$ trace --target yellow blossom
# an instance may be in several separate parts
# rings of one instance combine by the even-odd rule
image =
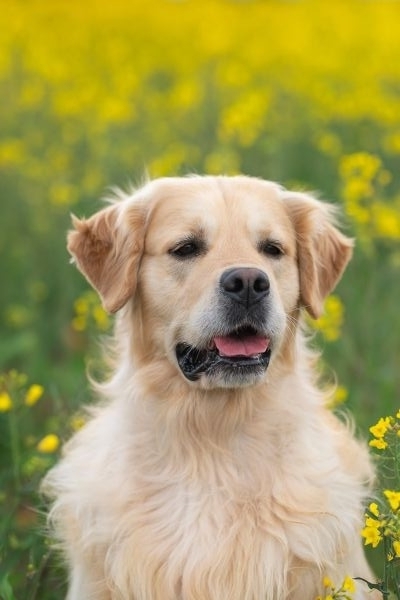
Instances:
[[[87,326],[87,322],[86,317],[80,315],[78,316],[73,318],[72,321],[72,327],[75,331],[80,332],[84,331],[85,330]]]
[[[36,404],[43,394],[44,390],[43,386],[36,384],[32,384],[27,391],[25,396],[25,400],[24,401],[26,406],[32,406]]]
[[[374,439],[369,442],[369,446],[382,450],[387,448],[388,445],[387,442],[382,439]]]
[[[0,412],[7,412],[11,410],[13,406],[13,403],[8,393],[6,392],[1,392],[0,395]]]
[[[325,301],[324,308],[324,314],[316,320],[311,323],[316,330],[320,331],[326,340],[330,342],[336,341],[340,336],[344,318],[344,307],[340,297],[331,294]]]
[[[55,452],[59,448],[60,442],[59,437],[55,434],[49,434],[42,438],[37,445],[37,450],[42,453],[46,454],[50,454]]]
[[[367,545],[372,545],[373,548],[377,547],[381,540],[382,540],[382,536],[381,535],[378,527],[372,526],[366,526],[361,532],[362,537],[366,539],[365,540],[364,544]]]
[[[380,513],[379,512],[379,508],[377,504],[373,502],[369,506],[369,511],[376,517],[378,517]]]
[[[334,588],[334,585],[332,581],[329,577],[325,576],[323,579],[323,584],[325,588]]]
[[[345,591],[352,593],[354,593],[356,588],[355,583],[355,582],[350,576],[346,576],[343,583],[342,588]]]
[[[373,527],[378,528],[382,525],[381,521],[372,518],[367,516],[365,522],[366,526],[369,527]]]
[[[349,393],[347,388],[341,385],[338,385],[335,389],[332,398],[328,404],[328,407],[332,409],[346,402]]]
[[[396,557],[400,557],[400,541],[397,540],[393,542],[393,547],[395,554]]]
[[[379,420],[376,424],[376,425],[370,427],[369,430],[374,436],[376,438],[383,438],[387,431],[387,430],[391,428],[391,421],[390,417],[387,417],[383,418],[383,417],[379,419]]]
[[[385,489],[384,494],[388,501],[390,506],[393,511],[397,511],[400,505],[400,492],[398,492],[391,490],[386,490]]]
[[[107,330],[110,325],[110,319],[107,313],[99,303],[98,305],[94,306],[92,312],[94,320],[99,329],[103,330]]]

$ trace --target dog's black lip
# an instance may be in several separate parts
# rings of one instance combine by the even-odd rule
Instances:
[[[268,367],[271,355],[271,350],[270,345],[266,351],[253,357],[247,357],[241,356],[233,357],[221,356],[211,341],[210,341],[206,348],[198,348],[185,342],[181,342],[176,345],[175,351],[178,364],[182,372],[187,379],[191,381],[195,381],[203,374],[215,369],[222,368],[235,369],[242,372],[258,369],[265,369]],[[227,335],[253,334],[258,332],[252,327],[247,325],[231,331]]]

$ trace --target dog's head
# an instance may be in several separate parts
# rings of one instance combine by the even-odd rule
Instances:
[[[69,233],[68,248],[80,270],[99,293],[106,311],[115,312],[125,306],[124,318],[138,320],[137,329],[140,344],[132,343],[141,361],[166,360],[187,380],[203,387],[236,387],[252,385],[262,380],[269,365],[292,340],[300,309],[304,307],[314,319],[321,314],[323,302],[338,281],[351,255],[352,242],[338,231],[333,223],[333,208],[308,195],[284,190],[275,183],[240,176],[173,178],[156,180],[86,220],[74,219],[75,230]]]

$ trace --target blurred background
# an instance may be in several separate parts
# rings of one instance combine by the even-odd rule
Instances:
[[[146,173],[152,177],[190,173],[244,173],[278,181],[288,187],[319,191],[320,197],[343,205],[346,232],[357,239],[355,257],[337,291],[327,300],[325,316],[312,326],[316,329],[315,343],[324,349],[323,370],[331,378],[335,372],[338,384],[332,407],[351,411],[361,436],[368,437],[368,426],[398,408],[400,383],[399,301],[400,290],[400,1],[356,0],[321,2],[314,0],[148,0],[85,0],[10,0],[2,6],[0,29],[0,267],[0,599],[5,600],[51,600],[62,597],[65,579],[47,543],[40,536],[42,506],[37,490],[39,480],[58,455],[61,442],[84,423],[80,407],[91,399],[84,369],[98,369],[96,341],[112,324],[81,276],[70,265],[64,242],[72,213],[85,217],[99,209],[111,186],[127,187],[141,182]]]

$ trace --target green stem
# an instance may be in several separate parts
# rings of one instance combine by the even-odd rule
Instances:
[[[390,567],[388,559],[389,549],[389,545],[390,541],[386,536],[384,539],[384,559],[383,582],[383,586],[382,595],[385,600],[389,598],[390,582]]]
[[[20,489],[20,449],[18,431],[16,415],[15,411],[11,410],[9,414],[9,433],[10,439],[11,453],[13,472],[14,482],[17,493]]]

